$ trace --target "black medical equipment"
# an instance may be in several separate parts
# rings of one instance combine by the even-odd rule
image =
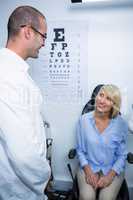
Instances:
[[[46,133],[47,139],[46,137],[47,154],[46,156],[49,162],[51,169],[51,177],[49,181],[45,190],[45,194],[47,195],[48,199],[49,200],[76,200],[78,199],[75,192],[76,187],[75,186],[74,177],[72,173],[71,167],[69,163],[67,165],[69,171],[72,178],[72,182],[71,183],[63,181],[58,181],[54,180],[52,170],[51,157],[52,159],[52,147],[53,139],[51,138],[51,134],[48,133],[52,132],[50,130],[50,124],[48,122],[44,122],[44,125]],[[76,153],[75,149],[74,152],[69,155],[68,156],[69,159],[73,159],[75,157]]]

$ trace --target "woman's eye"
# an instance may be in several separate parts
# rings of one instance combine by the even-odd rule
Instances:
[[[99,96],[102,97],[105,95],[102,93],[100,93]]]
[[[107,97],[108,102],[109,101],[112,101],[110,97]]]
[[[99,93],[99,96],[102,97],[103,95],[103,93]]]

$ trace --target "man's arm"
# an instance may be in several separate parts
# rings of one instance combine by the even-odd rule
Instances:
[[[43,142],[43,137],[41,137],[42,133],[42,127],[40,127],[40,115],[37,113],[30,113],[29,110],[24,109],[17,104],[13,105],[9,104],[4,99],[0,99],[0,126],[4,136],[3,141],[4,139],[5,149],[8,159],[13,170],[16,174],[26,186],[35,192],[39,194],[43,192],[44,186],[48,180],[50,175],[50,169],[48,163],[46,159],[46,145],[44,140]],[[35,114],[35,116],[32,115]]]

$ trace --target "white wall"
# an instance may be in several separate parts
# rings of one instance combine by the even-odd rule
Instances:
[[[131,108],[133,101],[132,90],[133,92],[132,80],[133,68],[132,70],[133,60],[133,28],[132,24],[133,20],[133,6],[121,7],[105,7],[95,8],[83,7],[85,8],[71,6],[70,1],[66,0],[54,0],[56,1],[48,0],[22,0],[24,1],[16,0],[12,1],[8,0],[1,0],[0,13],[0,46],[4,45],[6,41],[6,37],[7,33],[6,28],[8,17],[12,10],[17,6],[26,4],[34,6],[44,13],[48,21],[53,20],[87,20],[89,28],[88,37],[88,94],[85,95],[89,97],[94,87],[99,83],[113,83],[117,85],[121,88],[123,95],[123,100],[124,98],[122,109],[124,116],[127,120],[130,118]],[[44,109],[46,117],[51,122],[52,134],[54,139],[53,148],[53,167],[55,178],[70,179],[66,165],[68,161],[67,156],[68,150],[75,144],[75,126],[81,111],[83,105],[79,104],[63,105],[63,103],[59,105],[55,103],[53,104],[47,103]],[[127,174],[128,181],[130,185],[133,184],[133,177],[131,177],[131,168],[128,167]],[[130,135],[129,145],[129,149],[133,151],[133,136]]]

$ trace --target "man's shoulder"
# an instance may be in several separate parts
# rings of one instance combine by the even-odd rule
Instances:
[[[4,56],[5,54],[5,57],[8,53],[9,55],[9,52],[7,48],[2,47],[1,49],[0,47],[0,56]]]
[[[7,48],[0,48],[0,59],[4,60],[2,59],[6,58],[7,54],[6,49]],[[6,59],[6,60],[7,60],[8,59]]]

